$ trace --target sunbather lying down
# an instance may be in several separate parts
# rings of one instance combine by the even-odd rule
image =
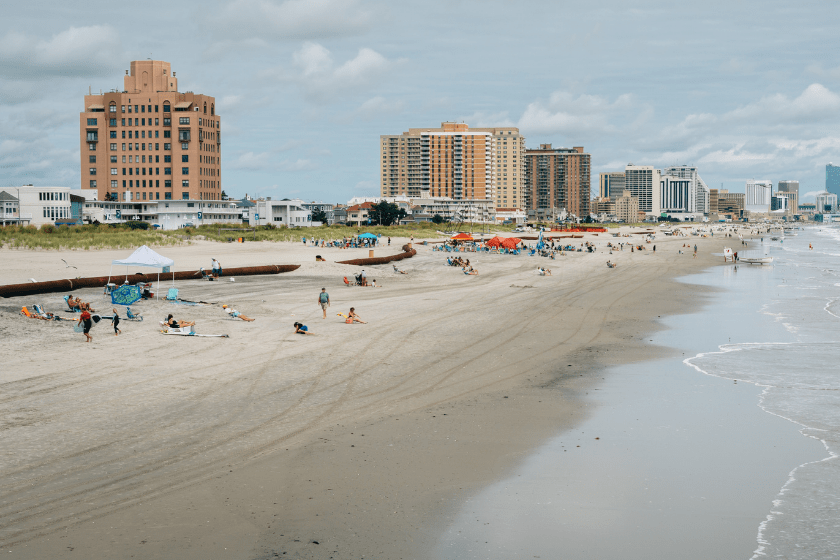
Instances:
[[[392,265],[394,269],[395,272],[398,273],[403,274],[407,274],[407,272],[399,269],[394,265]]]
[[[226,305],[223,305],[223,307],[230,316],[232,318],[238,318],[248,322],[256,320],[248,317],[235,310]]]
[[[174,319],[173,315],[169,314],[167,318],[166,323],[169,327],[174,328],[178,328],[190,326],[194,326],[196,322],[190,321],[182,321],[180,322]]]

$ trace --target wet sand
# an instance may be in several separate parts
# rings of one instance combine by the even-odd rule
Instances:
[[[340,277],[358,272],[358,267],[312,262],[316,253],[331,261],[367,256],[366,252],[304,248],[299,244],[199,244],[159,250],[185,268],[205,267],[214,256],[225,266],[303,263],[292,273],[219,282],[179,281],[182,298],[217,302],[197,307],[161,302],[139,302],[134,309],[147,317],[143,323],[122,322],[123,335],[115,338],[107,323],[96,326],[92,345],[66,323],[32,321],[16,315],[20,306],[41,302],[49,312],[60,310],[61,294],[0,300],[3,448],[0,458],[0,541],[9,557],[278,558],[421,558],[427,555],[464,500],[507,473],[541,442],[587,417],[587,402],[579,394],[602,376],[605,366],[641,361],[670,351],[645,344],[658,316],[684,311],[703,302],[703,289],[674,282],[673,278],[723,261],[710,255],[733,243],[720,238],[656,238],[657,251],[605,253],[606,237],[586,236],[600,248],[596,254],[573,253],[555,260],[520,256],[466,254],[482,274],[470,277],[442,264],[446,256],[419,245],[417,257],[396,263],[410,274],[396,275],[389,264],[366,269],[384,288],[345,287]],[[112,258],[124,258],[130,251],[52,253],[3,250],[2,283],[67,277],[50,267],[63,256],[83,276],[101,274]],[[230,339],[169,337],[159,334],[156,321],[168,313],[198,322],[197,333],[229,333]],[[76,292],[100,310],[111,308],[99,289]],[[225,303],[258,320],[250,323],[228,319],[220,306]],[[336,314],[354,307],[368,325],[346,325]],[[324,285],[333,303],[325,321],[315,298]],[[294,335],[292,322],[304,321],[315,336]],[[700,246],[699,257],[677,253],[686,242]],[[537,265],[552,268],[554,276],[537,276]],[[606,259],[620,264],[607,270]]]

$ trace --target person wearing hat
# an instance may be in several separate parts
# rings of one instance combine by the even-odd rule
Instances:
[[[255,320],[255,319],[247,317],[236,310],[224,304],[222,307],[228,313],[231,318],[238,318],[250,322]]]

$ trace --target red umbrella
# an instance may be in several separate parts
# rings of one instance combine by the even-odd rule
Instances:
[[[522,241],[518,238],[507,238],[502,241],[500,245],[505,248],[511,249],[515,249]]]
[[[465,241],[472,241],[473,237],[468,233],[459,233],[457,234],[451,238],[452,240]]]
[[[491,247],[496,247],[500,246],[503,240],[504,239],[497,236],[496,236],[486,242],[485,243],[486,246]]]

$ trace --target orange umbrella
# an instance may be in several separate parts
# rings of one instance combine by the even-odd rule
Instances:
[[[485,243],[486,246],[491,247],[496,247],[500,246],[503,240],[504,239],[497,236],[496,236],[486,242]]]
[[[502,241],[500,245],[505,248],[511,249],[515,249],[522,241],[521,239],[517,238],[507,238]]]
[[[452,237],[451,239],[455,241],[472,241],[473,237],[468,233],[458,233],[458,234]]]

